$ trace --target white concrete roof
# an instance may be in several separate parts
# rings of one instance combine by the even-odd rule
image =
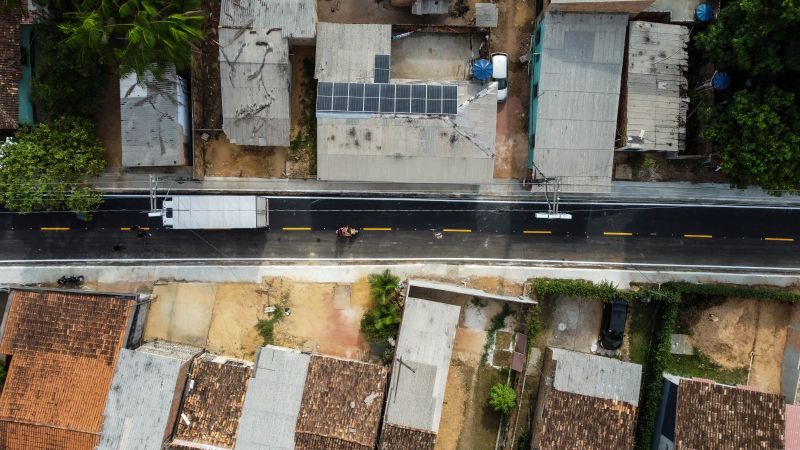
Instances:
[[[336,81],[370,83],[374,81],[374,55],[391,55],[391,25],[385,24],[345,24],[320,22],[317,31],[315,78],[321,81]]]
[[[686,118],[688,103],[682,99],[688,96],[688,83],[685,74],[688,69],[688,58],[687,47],[689,39],[689,30],[684,26],[636,21],[629,23],[627,82],[626,132],[628,143],[646,150],[677,152],[685,150]],[[645,135],[640,139],[642,130]]]
[[[405,305],[387,399],[385,415],[385,423],[434,432],[438,431],[452,350],[460,314],[459,306],[408,297],[405,301]]]
[[[627,14],[602,14],[550,13],[545,18],[542,40],[541,75],[538,88],[538,106],[535,135],[534,164],[546,177],[562,177],[562,192],[601,192],[610,190],[613,155],[627,21]]]

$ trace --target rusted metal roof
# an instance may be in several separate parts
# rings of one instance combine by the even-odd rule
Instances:
[[[20,25],[22,14],[19,9],[8,11],[0,10],[0,129],[16,129],[18,125],[18,84],[22,76],[22,70],[20,50],[20,40],[21,36]]]

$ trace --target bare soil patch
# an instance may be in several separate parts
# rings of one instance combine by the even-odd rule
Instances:
[[[291,70],[291,86],[292,92],[290,109],[291,115],[290,121],[291,143],[286,159],[286,176],[293,178],[309,178],[316,175],[316,118],[315,105],[317,81],[313,78],[315,58],[315,47],[307,46],[297,46],[292,48],[290,56]]]
[[[791,309],[791,305],[772,301],[758,300],[729,299],[721,303],[700,310],[692,327],[692,344],[717,364],[726,369],[735,369],[749,366],[752,352],[753,358],[749,384],[768,392],[780,393],[780,370],[787,334]]]
[[[208,334],[207,347],[211,352],[248,360],[254,360],[257,349],[263,345],[262,339],[257,332],[255,327],[259,319],[264,318],[264,312],[265,298],[256,292],[260,285],[253,283],[223,283],[217,285],[214,308]]]
[[[240,146],[229,142],[223,133],[205,143],[205,158],[204,163],[206,176],[241,177],[282,177],[285,167],[287,149],[279,147],[258,147]]]
[[[105,149],[104,155],[108,169],[118,169],[122,167],[121,119],[120,107],[119,76],[116,71],[109,71],[104,99],[95,117],[95,125],[97,134]]]

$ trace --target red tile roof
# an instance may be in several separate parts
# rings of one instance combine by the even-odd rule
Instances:
[[[681,379],[678,390],[675,432],[675,450],[757,449],[776,450],[784,448],[785,414],[783,396],[715,384],[685,379]]]
[[[381,437],[380,450],[435,450],[436,434],[432,432],[394,425],[388,424],[383,427]]]
[[[85,293],[13,290],[11,295],[0,345],[0,353],[13,355],[0,401],[0,438],[0,448],[35,450],[71,450],[92,449],[96,445],[101,427],[103,409],[112,378],[118,352],[124,345],[135,303],[134,297],[113,296]]]
[[[21,12],[18,8],[5,13],[0,7],[0,129],[16,129],[18,125],[18,84],[22,76],[22,71],[20,49],[20,24],[22,16]]]

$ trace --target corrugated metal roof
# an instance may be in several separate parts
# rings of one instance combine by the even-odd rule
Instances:
[[[412,7],[412,14],[419,15],[433,15],[446,14],[449,12],[450,0],[414,0]]]
[[[486,183],[492,180],[494,164],[497,102],[495,82],[482,91],[480,85],[461,81],[458,85],[459,110],[455,118],[435,116],[428,117],[357,114],[319,114],[317,120],[318,177],[322,180],[406,182],[451,183]]]
[[[126,349],[121,351],[109,394],[105,407],[104,420],[98,450],[156,450],[160,448],[172,430],[175,411],[172,407],[177,405],[183,391],[188,363],[202,349],[174,344],[157,344],[146,344],[135,351]]]
[[[258,215],[262,213],[258,211],[258,196],[216,196],[188,195],[186,196],[174,196],[166,198],[164,206],[172,209],[173,229],[204,229],[215,228],[219,229],[242,228],[255,228],[259,227]]]
[[[175,73],[174,66],[169,66],[161,80],[157,79],[150,73],[140,80],[134,72],[120,79],[120,104],[122,143],[122,163],[124,167],[143,166],[173,166],[186,164],[186,151],[189,141],[188,94],[184,80]]]
[[[641,377],[641,366],[611,358],[554,348],[551,348],[552,358],[556,363],[553,385],[556,390],[604,399],[626,402],[638,407]]]
[[[438,431],[453,344],[460,314],[460,306],[406,297],[404,310],[387,399],[385,415],[385,423],[434,432]]]
[[[236,450],[293,450],[295,446],[295,429],[299,413],[310,360],[310,355],[294,350],[270,346],[260,348],[253,376],[250,380],[248,386],[236,441]]]
[[[624,55],[627,14],[599,14],[549,13],[546,18],[542,40],[541,75],[538,88],[538,106],[535,135],[534,165],[547,177],[562,177],[562,192],[581,192],[604,191],[610,188],[622,65]]]
[[[224,0],[221,4],[220,27],[241,28],[249,28],[264,31],[272,29],[278,29],[284,38],[313,39],[316,34],[317,13],[315,0]]]
[[[290,91],[289,52],[288,43],[278,31],[258,30],[238,30],[219,28],[220,50],[220,70],[222,101],[223,129],[230,142],[242,145],[265,146],[288,146],[290,142]]]
[[[636,144],[643,149],[676,152],[685,150],[685,126],[688,103],[682,100],[687,96],[688,82],[684,74],[688,69],[688,57],[687,48],[689,37],[689,30],[685,26],[636,21],[629,24],[627,81],[627,129],[628,142],[638,141],[642,130],[644,131],[643,142]]]
[[[391,25],[385,24],[345,24],[320,22],[318,26],[318,37],[316,47],[316,55],[315,78],[321,81],[336,81],[368,83],[373,81],[374,73],[374,55],[391,55]]]

